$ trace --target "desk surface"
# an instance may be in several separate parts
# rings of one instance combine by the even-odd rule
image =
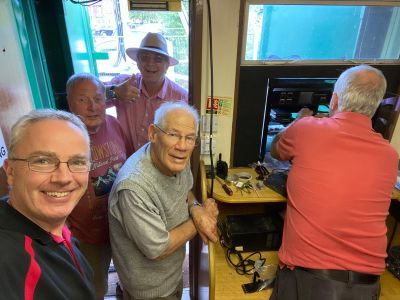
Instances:
[[[242,191],[242,192],[233,185],[228,186],[233,190],[233,195],[229,196],[223,189],[221,184],[218,180],[214,180],[213,193],[213,198],[221,202],[230,203],[234,204],[235,203],[261,203],[282,202],[286,201],[286,198],[265,186],[260,190],[256,189],[256,190],[249,193]],[[256,178],[258,175],[253,169],[249,168],[230,168],[228,174],[231,175],[236,173],[245,172],[250,173],[252,176],[251,182],[255,187],[257,182]],[[400,201],[400,191],[394,188],[392,192],[392,199],[396,199]],[[207,188],[209,192],[211,188],[211,181],[209,178],[207,182]]]
[[[394,189],[392,192],[392,199],[396,199],[400,201],[400,191],[398,189]]]
[[[245,203],[263,203],[278,202],[282,202],[286,201],[286,198],[265,186],[260,190],[256,189],[249,192],[243,191],[242,192],[233,185],[228,186],[233,190],[233,195],[229,196],[223,189],[221,184],[218,180],[214,180],[213,193],[213,198],[221,202],[230,203],[234,204]],[[242,172],[250,173],[252,175],[251,184],[255,187],[257,182],[256,177],[258,176],[254,170],[250,168],[230,168],[228,174],[231,175]],[[211,181],[209,178],[207,186],[209,192],[211,188]]]

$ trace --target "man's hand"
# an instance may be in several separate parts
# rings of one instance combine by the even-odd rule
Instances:
[[[278,150],[276,145],[280,138],[283,133],[293,124],[298,120],[304,117],[313,115],[313,111],[308,108],[302,108],[297,114],[296,119],[285,128],[282,130],[277,134],[275,136],[271,144],[270,151],[271,156],[276,159],[281,160],[280,156],[279,155]]]
[[[217,226],[218,208],[213,198],[207,198],[203,203],[203,207],[197,206],[192,207],[191,212],[193,222],[196,228],[204,243],[207,243],[209,239],[213,242],[217,242],[218,240]]]
[[[219,213],[217,204],[216,204],[214,199],[212,198],[208,198],[202,205],[211,215],[217,219]]]
[[[115,86],[114,90],[117,96],[117,99],[130,102],[134,101],[138,99],[140,95],[140,91],[136,86],[136,78],[134,74],[129,78],[129,79],[124,82],[120,84]]]
[[[298,120],[302,118],[307,116],[311,116],[313,115],[313,111],[308,108],[303,108],[297,113],[296,120]]]

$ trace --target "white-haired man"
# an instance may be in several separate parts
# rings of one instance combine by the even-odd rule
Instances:
[[[217,240],[216,226],[218,210],[213,199],[209,199],[200,207],[191,191],[193,179],[190,167],[190,158],[197,141],[198,119],[198,112],[184,102],[168,102],[161,105],[155,114],[154,123],[149,126],[148,132],[150,141],[131,156],[120,170],[110,195],[109,216],[111,242],[116,269],[123,286],[124,299],[151,299],[180,300],[182,293],[182,265],[185,255],[185,243],[199,233],[204,242]]]
[[[391,145],[372,129],[371,119],[386,91],[386,79],[378,69],[365,65],[350,68],[343,72],[336,82],[330,104],[330,118],[303,117],[293,123],[285,130],[277,135],[272,144],[271,155],[279,160],[292,160],[292,166],[287,181],[288,201],[283,238],[279,254],[281,265],[271,299],[275,300],[304,299],[316,300],[363,299],[378,299],[380,291],[379,275],[385,270],[386,244],[386,222],[392,189],[396,180],[398,155]]]

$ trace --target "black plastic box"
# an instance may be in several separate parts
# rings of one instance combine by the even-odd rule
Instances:
[[[276,213],[269,214],[264,214],[230,215],[226,216],[224,233],[226,241],[229,247],[234,249],[237,251],[242,251],[246,252],[251,251],[273,251],[278,250],[281,244],[283,225],[283,219]]]

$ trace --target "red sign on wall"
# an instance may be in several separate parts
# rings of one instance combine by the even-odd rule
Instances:
[[[225,116],[231,115],[232,105],[232,99],[230,98],[224,97],[226,98],[220,97],[214,97],[212,102],[210,97],[207,98],[206,109],[206,113],[209,114],[213,113],[214,114],[223,115],[227,115]]]

